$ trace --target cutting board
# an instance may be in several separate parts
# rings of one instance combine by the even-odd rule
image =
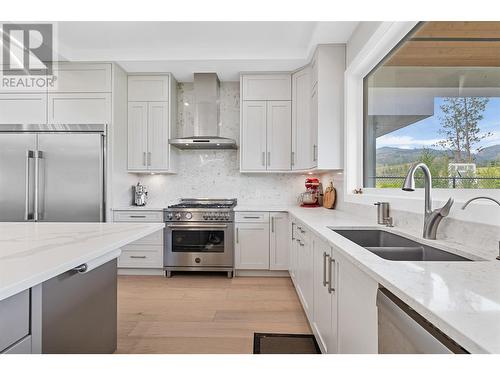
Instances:
[[[330,209],[333,209],[335,204],[336,198],[336,191],[334,187],[333,186],[333,182],[330,182],[329,186],[326,189],[324,193],[323,200],[323,207]]]

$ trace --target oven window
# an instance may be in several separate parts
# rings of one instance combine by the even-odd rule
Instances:
[[[223,230],[174,230],[172,233],[172,252],[191,252],[214,253],[224,253],[224,240],[225,234]]]

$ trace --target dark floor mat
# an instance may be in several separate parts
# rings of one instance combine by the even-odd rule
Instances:
[[[321,352],[314,336],[309,334],[284,334],[262,333],[254,333],[254,343],[253,354],[321,354]]]

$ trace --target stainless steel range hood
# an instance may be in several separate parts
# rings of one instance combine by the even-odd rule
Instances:
[[[186,136],[169,140],[171,145],[181,149],[236,149],[236,143],[234,139],[225,138],[220,136],[220,112],[219,89],[220,83],[216,73],[194,73],[194,96],[195,106],[194,125],[193,129],[188,131],[192,133]]]

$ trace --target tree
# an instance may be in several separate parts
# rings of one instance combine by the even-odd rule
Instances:
[[[474,158],[473,156],[474,146],[483,139],[492,135],[491,133],[480,134],[479,122],[484,118],[483,114],[488,103],[489,99],[485,97],[448,97],[443,99],[443,103],[440,107],[444,115],[440,119],[442,127],[440,131],[446,138],[437,144],[454,152],[453,153],[454,162],[465,162],[472,163]],[[481,151],[481,148],[477,148],[477,152]]]

